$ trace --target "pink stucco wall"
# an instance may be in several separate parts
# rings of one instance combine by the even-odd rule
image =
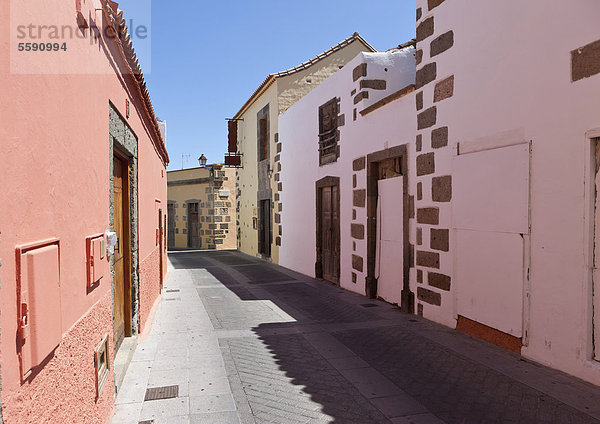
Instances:
[[[131,103],[131,116],[126,120],[138,138],[138,200],[139,236],[140,286],[140,311],[150,309],[158,295],[158,262],[145,260],[156,252],[155,231],[158,225],[157,199],[166,204],[165,166],[151,138],[155,137],[134,84],[129,76],[115,74],[115,66],[122,66],[122,59],[111,40],[92,45],[88,39],[68,39],[70,55],[44,55],[45,67],[74,65],[71,71],[22,74],[12,73],[10,53],[17,47],[11,41],[10,3],[0,8],[0,89],[5,100],[0,105],[0,136],[2,151],[0,162],[3,200],[0,204],[0,256],[2,263],[0,270],[0,352],[3,419],[9,423],[70,422],[107,422],[111,415],[114,389],[112,372],[99,400],[95,401],[95,378],[92,363],[94,350],[106,333],[112,335],[112,302],[110,277],[104,278],[99,286],[89,292],[86,288],[86,236],[101,233],[109,226],[110,174],[109,131],[109,101],[124,115],[127,98]],[[17,327],[15,246],[54,237],[60,242],[61,306],[54,318],[61,326],[62,340],[53,357],[30,383],[21,383],[15,338]],[[75,25],[75,2],[59,2],[51,7],[27,7],[28,20],[42,24]],[[101,11],[94,11],[93,1],[86,1],[85,16],[95,16],[102,22]],[[73,70],[80,64],[88,66],[88,72]]]
[[[60,423],[105,423],[112,414],[114,397],[114,375],[111,373],[103,388],[100,398],[96,400],[94,368],[90,355],[106,334],[111,332],[112,300],[110,293],[106,294],[71,328],[63,335],[63,339],[54,356],[39,375],[34,378],[31,383],[26,383],[16,390],[3,391],[3,418],[6,423],[41,423],[45,422]],[[109,350],[113,348],[111,339]]]
[[[160,291],[160,272],[159,268],[160,264],[160,257],[158,247],[146,258],[140,262],[140,276],[139,295],[140,299],[139,320],[140,333],[144,332],[146,326],[152,323],[147,322],[150,312],[157,297]]]

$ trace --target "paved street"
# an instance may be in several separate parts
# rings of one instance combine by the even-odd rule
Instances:
[[[170,254],[169,275],[150,335],[138,346],[116,401],[114,424],[146,422],[163,423],[373,423],[435,424],[448,423],[600,423],[600,390],[564,374],[526,361],[519,356],[412,315],[405,315],[396,308],[235,252],[179,252]],[[149,401],[153,394],[169,398]]]

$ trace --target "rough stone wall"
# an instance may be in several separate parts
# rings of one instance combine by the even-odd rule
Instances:
[[[48,423],[103,424],[112,414],[114,399],[113,347],[112,336],[109,337],[109,353],[111,370],[98,399],[96,401],[96,384],[93,352],[107,334],[112,335],[112,296],[108,291],[76,324],[63,335],[61,342],[42,372],[21,386],[19,390],[7,394],[4,400],[4,417],[9,423],[30,424]]]
[[[352,273],[352,282],[356,284],[359,279],[363,281],[367,274],[367,259],[359,254],[365,251],[364,247],[366,236],[366,229],[364,223],[367,215],[366,202],[366,184],[367,180],[366,167],[366,157],[362,156],[353,160],[352,165],[353,174],[352,179],[353,195],[352,208],[352,219],[350,231],[352,240],[352,251],[351,255]],[[357,243],[360,245],[357,250]]]
[[[222,222],[219,222],[217,231],[222,232],[220,234],[222,242],[216,245],[217,249],[237,249],[237,232],[235,223],[236,211],[235,213],[236,199],[236,170],[232,168],[223,168],[221,172],[224,172],[224,180],[219,190],[227,190],[229,194],[228,198],[218,199],[225,206],[221,206],[227,210],[220,210],[219,213],[222,217]]]
[[[417,57],[416,92],[417,134],[414,146],[416,178],[416,223],[415,252],[416,272],[412,277],[416,278],[417,296],[417,313],[429,318],[447,323],[449,314],[452,310],[452,256],[450,238],[452,188],[451,163],[452,152],[448,142],[452,130],[444,123],[445,100],[452,97],[454,93],[454,75],[449,75],[450,70],[441,68],[436,62],[437,57],[452,48],[454,41],[454,32],[436,24],[435,9],[445,7],[444,0],[417,0]]]
[[[282,148],[282,144],[278,133],[274,133],[275,146],[274,167],[274,180],[276,184],[274,199],[275,204],[274,211],[274,225],[273,232],[275,239],[275,246],[281,246],[282,242],[282,235],[281,214],[283,210],[283,205],[281,201],[280,194],[283,188],[281,180],[281,175],[282,167],[280,159]]]

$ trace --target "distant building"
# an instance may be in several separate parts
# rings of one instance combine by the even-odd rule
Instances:
[[[237,249],[237,237],[235,217],[235,169],[225,168],[221,165],[206,165],[208,166],[167,172],[168,198],[167,208],[168,214],[168,231],[167,244],[170,249]]]
[[[255,256],[259,256],[277,263],[279,259],[279,248],[282,234],[279,213],[282,207],[279,202],[280,194],[283,189],[279,173],[281,169],[280,159],[281,143],[278,137],[278,123],[279,115],[312,90],[328,77],[342,68],[359,53],[376,51],[356,32],[351,36],[317,56],[291,69],[269,75],[235,115],[230,125],[230,152],[235,151],[242,157],[237,170],[237,219],[239,223],[238,247],[240,251]]]

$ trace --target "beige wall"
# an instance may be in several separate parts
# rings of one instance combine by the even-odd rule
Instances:
[[[239,230],[239,250],[253,256],[258,254],[258,230],[253,227],[253,221],[257,216],[257,200],[258,180],[257,153],[258,149],[257,142],[257,113],[268,104],[270,113],[269,117],[270,125],[270,161],[272,166],[275,154],[274,135],[277,131],[277,80],[263,93],[263,95],[249,107],[242,116],[243,120],[238,123],[238,149],[242,155],[242,168],[237,169],[239,212],[238,210]],[[275,263],[278,258],[278,253],[272,248],[272,258]],[[276,189],[271,180],[271,189]],[[275,227],[272,236],[276,237]]]
[[[281,235],[278,220],[280,208],[278,187],[279,179],[279,164],[276,160],[278,156],[278,144],[275,140],[275,136],[278,132],[278,117],[292,105],[355,57],[358,53],[370,50],[360,42],[356,41],[304,70],[284,77],[276,78],[267,89],[236,118],[242,118],[238,125],[238,150],[242,155],[242,168],[237,169],[238,196],[239,250],[253,256],[258,255],[258,230],[254,228],[254,220],[257,216],[258,167],[257,156],[257,113],[268,104],[270,113],[269,148],[270,167],[274,170],[270,180],[272,192],[273,209],[271,259],[275,263],[279,263],[279,248],[277,241]],[[284,148],[285,141],[280,141],[280,148]]]
[[[200,249],[235,249],[237,245],[237,239],[235,209],[236,198],[235,187],[235,170],[217,165],[204,168],[196,168],[177,171],[171,171],[167,173],[168,189],[168,204],[174,204],[175,218],[175,226],[174,230],[175,248],[188,248],[188,225],[187,206],[186,202],[195,201],[199,202],[200,232]],[[228,191],[228,196],[220,196],[219,193],[222,189]],[[214,178],[211,178],[211,169],[214,169]],[[175,182],[187,182],[180,185],[174,185]]]
[[[302,71],[278,79],[279,113],[281,114],[300,99],[311,91],[327,78],[336,72],[360,53],[370,51],[360,42],[356,41],[339,51],[323,59],[318,63]]]

